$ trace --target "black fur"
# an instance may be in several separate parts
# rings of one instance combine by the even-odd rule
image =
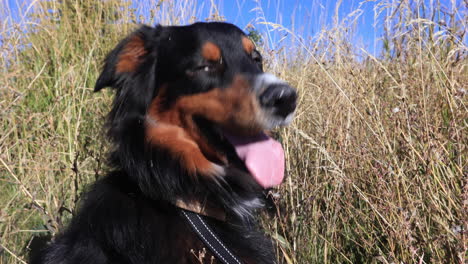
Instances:
[[[275,252],[271,240],[259,230],[254,217],[255,210],[262,206],[262,189],[251,177],[231,146],[222,138],[215,125],[202,118],[196,121],[199,128],[210,143],[225,154],[231,162],[222,181],[211,180],[201,177],[188,177],[177,159],[164,150],[149,146],[145,139],[145,119],[150,103],[158,94],[160,86],[170,83],[166,100],[167,104],[179,97],[206,91],[214,87],[223,87],[229,85],[237,74],[262,74],[261,62],[255,50],[255,59],[244,52],[239,40],[245,34],[235,26],[225,23],[198,23],[184,27],[143,26],[126,38],[107,56],[103,70],[96,84],[95,92],[109,85],[117,91],[107,122],[108,136],[113,144],[109,160],[111,172],[93,185],[82,199],[81,205],[70,226],[33,259],[31,263],[200,263],[196,256],[205,247],[181,216],[178,208],[173,205],[176,199],[208,199],[227,212],[227,222],[207,218],[212,227],[233,252],[246,263],[276,263]],[[204,64],[197,51],[206,40],[214,40],[223,50],[224,67],[219,74],[204,73],[195,78],[187,78],[187,71],[195,71]],[[145,52],[134,71],[119,72],[115,69],[121,53],[129,41],[136,36],[143,40]],[[210,263],[212,254],[208,251],[203,263]]]

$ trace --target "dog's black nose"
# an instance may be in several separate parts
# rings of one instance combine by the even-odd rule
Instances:
[[[266,89],[260,96],[259,100],[262,107],[269,108],[273,108],[276,116],[286,117],[294,111],[296,107],[297,95],[296,90],[284,83],[275,83],[269,85]]]

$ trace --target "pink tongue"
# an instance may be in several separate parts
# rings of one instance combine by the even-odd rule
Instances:
[[[262,133],[258,136],[247,138],[240,138],[226,135],[227,138],[234,147],[240,159],[243,160],[247,168],[259,184],[265,188],[272,187],[278,185],[283,181],[284,175],[284,168],[285,164],[283,148],[280,143]]]

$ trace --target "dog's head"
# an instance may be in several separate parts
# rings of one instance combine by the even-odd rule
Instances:
[[[252,197],[253,190],[270,187],[281,183],[284,167],[283,153],[280,144],[266,136],[263,132],[289,123],[292,119],[296,104],[297,93],[285,82],[262,70],[262,59],[253,42],[239,29],[231,24],[214,22],[210,23],[198,23],[187,26],[172,26],[142,27],[123,40],[106,58],[103,71],[97,81],[95,92],[107,86],[115,88],[117,93],[108,120],[109,135],[115,144],[115,149],[112,154],[112,165],[124,170],[135,180],[146,194],[171,200],[175,197],[198,195],[206,191],[216,193],[222,191],[225,201]]]

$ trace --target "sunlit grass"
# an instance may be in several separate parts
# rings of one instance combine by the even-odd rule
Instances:
[[[378,11],[386,24],[382,54],[377,57],[349,41],[352,24],[342,20],[326,28],[311,40],[301,40],[299,32],[289,31],[288,37],[295,47],[277,49],[267,41],[261,49],[266,58],[266,68],[296,86],[300,93],[300,103],[295,122],[279,133],[288,157],[287,165],[289,178],[274,194],[279,206],[276,217],[267,219],[264,224],[278,245],[278,257],[290,263],[464,263],[467,253],[467,218],[468,188],[467,171],[467,87],[468,80],[466,34],[467,14],[456,8],[449,11],[435,4],[433,8],[412,2],[378,1]],[[93,94],[92,89],[104,55],[141,19],[152,25],[156,19],[164,24],[184,24],[201,19],[193,1],[162,1],[153,4],[151,17],[136,18],[129,6],[110,1],[67,1],[69,6],[52,2],[34,3],[22,25],[12,25],[9,11],[0,5],[2,20],[0,26],[0,73],[0,191],[0,263],[20,263],[26,260],[33,236],[55,234],[68,222],[81,193],[87,185],[105,172],[104,159],[107,146],[101,130],[103,119],[108,110],[112,92]],[[258,20],[278,32],[285,32],[289,30],[259,16]],[[213,5],[211,20],[223,19]],[[62,12],[44,13],[39,10],[59,10]]]

